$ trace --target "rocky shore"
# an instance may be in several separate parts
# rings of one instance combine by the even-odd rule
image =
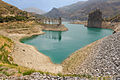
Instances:
[[[51,75],[43,74],[37,72],[35,73],[31,73],[33,74],[19,77],[0,77],[0,80],[4,80],[2,79],[9,80],[92,80],[90,79],[78,77],[66,76],[55,76]]]
[[[120,50],[119,52],[120,46],[119,47],[120,43],[120,27],[118,23],[118,26],[114,26],[116,27],[112,30],[116,30],[116,33],[110,36],[106,37],[91,44],[79,50],[78,50],[75,52],[61,64],[63,64],[63,71],[64,73],[79,74],[89,74],[95,76],[113,76],[120,75]]]

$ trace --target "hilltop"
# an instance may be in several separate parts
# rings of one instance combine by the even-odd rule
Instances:
[[[28,13],[19,9],[18,8],[7,3],[1,0],[0,1],[0,16],[6,17],[7,16],[28,16]]]
[[[29,8],[24,8],[23,10],[27,12],[31,12],[37,14],[44,14],[46,12],[37,8],[31,7]]]

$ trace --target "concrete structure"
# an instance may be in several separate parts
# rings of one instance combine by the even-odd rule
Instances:
[[[101,13],[100,9],[96,9],[96,10],[90,13],[89,14],[87,27],[100,28],[102,27],[102,11]]]

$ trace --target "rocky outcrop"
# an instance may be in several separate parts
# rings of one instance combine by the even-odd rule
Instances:
[[[87,27],[88,27],[101,28],[102,26],[102,12],[98,9],[96,9],[96,10],[90,13],[88,19],[88,23]]]

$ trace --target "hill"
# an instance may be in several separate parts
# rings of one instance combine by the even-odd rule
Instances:
[[[120,13],[120,8],[119,10],[120,6],[120,0],[113,0],[115,1],[111,0],[90,0],[86,1],[80,1],[74,4],[67,6],[56,9],[56,10],[58,13],[56,15],[62,14],[61,15],[62,18],[72,19],[87,20],[87,16],[89,12],[90,13],[93,9],[94,10],[98,8],[102,10],[101,11],[103,12],[103,17],[110,17],[112,16]],[[52,10],[46,14],[45,15],[45,16],[54,17],[52,16],[55,14],[52,13],[56,12]],[[52,15],[50,14],[54,14],[53,15]]]
[[[9,16],[28,16],[28,13],[19,9],[18,8],[7,3],[1,0],[0,1],[0,16],[4,17]]]
[[[25,11],[34,13],[39,14],[44,14],[46,12],[37,8],[31,7],[32,8],[28,8],[22,9]]]

